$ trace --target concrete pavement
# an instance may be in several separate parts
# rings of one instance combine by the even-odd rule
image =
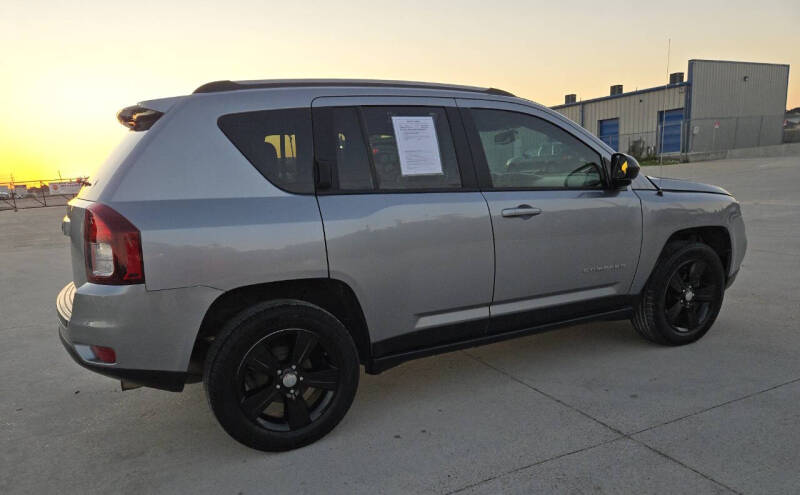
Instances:
[[[739,278],[729,291],[718,321],[706,337],[694,345],[677,348],[660,347],[641,340],[626,321],[589,324],[408,363],[378,376],[364,376],[353,406],[341,424],[324,439],[306,448],[282,454],[267,454],[244,448],[225,435],[209,411],[200,385],[189,385],[182,394],[142,389],[121,393],[118,383],[80,368],[66,355],[56,335],[55,295],[71,279],[66,239],[59,233],[62,207],[0,213],[0,493],[521,493],[796,493],[800,484],[800,322],[800,280],[800,157],[734,160],[644,168],[646,174],[695,179],[724,186],[741,201],[750,244]]]

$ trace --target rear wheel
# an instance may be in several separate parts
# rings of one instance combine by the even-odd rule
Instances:
[[[218,421],[229,434],[241,443],[260,450],[279,451],[301,447],[317,440],[333,429],[349,409],[356,391],[359,375],[358,357],[354,344],[345,328],[335,317],[318,307],[301,301],[276,301],[258,305],[242,313],[227,324],[208,352],[204,378],[208,400]]]
[[[647,284],[632,321],[635,328],[643,337],[655,342],[668,345],[681,345],[696,341],[704,335],[714,323],[722,304],[725,284],[725,276],[722,264],[717,254],[709,246],[699,243],[671,243],[665,248],[665,252]]]

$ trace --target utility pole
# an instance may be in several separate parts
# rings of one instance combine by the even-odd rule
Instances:
[[[661,167],[663,167],[663,149],[664,145],[663,141],[664,135],[664,123],[665,119],[666,107],[667,92],[669,87],[668,83],[665,84],[665,88],[662,100],[661,125],[661,135],[659,141],[659,162]],[[669,81],[669,64],[671,44],[671,38],[668,38],[668,42],[667,59],[666,69],[667,81]],[[663,176],[663,170],[659,169],[659,174]]]

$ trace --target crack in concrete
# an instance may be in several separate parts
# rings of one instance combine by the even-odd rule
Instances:
[[[461,351],[466,355],[487,367],[557,403],[607,428],[619,436],[612,439],[567,453],[562,454],[502,473],[446,493],[449,495],[461,492],[514,473],[552,461],[579,453],[623,439],[628,439],[642,446],[660,456],[696,474],[722,488],[732,493],[739,494],[742,493],[720,481],[638,439],[632,436],[648,431],[698,415],[714,409],[752,397],[800,381],[800,378],[790,380],[774,386],[734,399],[730,400],[696,412],[631,433],[626,433],[616,428],[555,396],[544,391],[466,351]]]
[[[663,426],[678,422],[691,417],[702,414],[709,411],[759,395],[800,381],[800,378],[795,378],[767,388],[733,399],[709,407],[686,415],[663,422],[628,434],[630,436],[636,435],[656,429]]]
[[[523,466],[490,477],[480,481],[476,482],[446,493],[445,495],[452,495],[476,487],[480,485],[503,477],[512,474],[552,461],[556,460],[586,451],[624,439],[623,437],[617,437],[585,447],[561,454]]]

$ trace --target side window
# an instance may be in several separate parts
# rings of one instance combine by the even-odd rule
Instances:
[[[458,163],[446,113],[443,108],[433,107],[365,107],[361,109],[378,190],[404,190],[460,188],[461,180]]]
[[[527,114],[502,110],[472,109],[472,114],[490,172],[492,188],[544,188],[548,189],[569,188],[602,188],[601,157],[590,147],[562,129],[546,121]]]
[[[312,159],[313,161],[311,118],[310,109],[281,109],[224,115],[218,119],[218,125],[225,135],[262,175],[275,185],[290,192],[299,193],[314,193]]]
[[[317,154],[321,158],[334,161],[336,165],[336,177],[334,177],[334,188],[345,191],[374,191],[375,185],[367,146],[364,140],[357,107],[332,107],[321,109],[315,113],[315,126],[319,120],[321,130],[330,135],[320,136],[321,140],[318,144]]]

